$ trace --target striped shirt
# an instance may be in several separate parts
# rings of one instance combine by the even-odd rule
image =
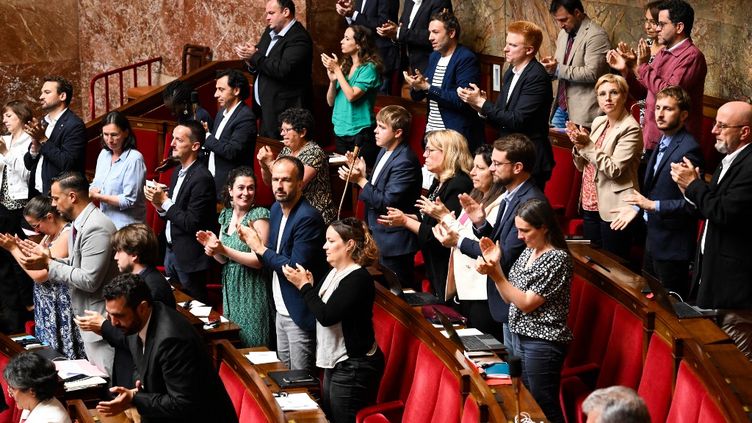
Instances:
[[[427,119],[426,132],[445,129],[445,125],[440,113],[438,104],[434,99],[429,99],[429,113]],[[452,56],[450,55],[445,57],[441,57],[438,62],[433,75],[431,83],[431,86],[441,87],[442,86],[447,66]]]

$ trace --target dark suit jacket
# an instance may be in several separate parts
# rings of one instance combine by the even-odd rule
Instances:
[[[241,102],[227,122],[219,139],[214,136],[223,118],[224,109],[220,110],[217,114],[212,132],[206,139],[203,146],[207,152],[214,152],[215,164],[215,173],[214,177],[217,196],[218,200],[224,189],[228,173],[233,169],[244,165],[252,168],[256,137],[256,119],[251,109],[245,103]],[[205,154],[204,160],[208,166],[209,154]]]
[[[287,265],[294,267],[299,264],[313,273],[315,281],[320,281],[325,274],[327,266],[323,249],[326,227],[319,211],[312,207],[305,199],[301,198],[289,214],[281,239],[279,253],[275,252],[282,216],[282,210],[279,203],[275,202],[270,209],[270,228],[267,249],[262,257],[264,265],[277,273],[280,283],[280,287],[285,305],[292,319],[301,329],[313,331],[315,327],[315,320],[313,315],[307,307],[298,289],[287,280],[282,272],[282,266]]]
[[[171,236],[172,246],[179,268],[183,272],[190,273],[208,269],[210,265],[210,259],[204,252],[204,248],[196,239],[196,232],[200,230],[215,230],[216,216],[216,197],[214,180],[211,174],[203,163],[196,161],[188,169],[176,199],[172,197],[179,173],[177,168],[172,174],[169,192],[174,203],[163,217],[171,223]]]
[[[506,101],[513,76],[511,65],[504,75],[502,88],[495,104],[487,100],[483,106],[481,112],[493,126],[497,128],[500,136],[516,133],[523,133],[532,140],[536,148],[536,161],[532,173],[535,178],[539,175],[550,175],[554,165],[552,146],[548,137],[548,119],[553,97],[553,93],[550,76],[545,69],[537,60],[533,59],[524,69],[512,92],[508,102]]]
[[[522,184],[508,205],[508,209],[504,212],[504,201],[500,204],[496,222],[493,226],[486,221],[483,226],[474,229],[475,234],[479,239],[484,236],[489,238],[493,241],[499,241],[502,251],[502,269],[506,275],[525,247],[524,242],[518,238],[518,232],[514,222],[514,218],[520,205],[531,199],[546,199],[545,195],[537,187],[532,178]],[[509,306],[501,297],[494,282],[489,278],[487,282],[487,296],[492,317],[498,322],[508,322],[508,314]],[[470,257],[477,258],[481,253],[478,241],[464,238],[460,246],[460,251]]]
[[[415,3],[411,0],[405,0],[402,14],[399,21],[400,28],[397,41],[405,50],[408,62],[401,65],[401,69],[409,69],[412,73],[416,68],[423,73],[428,65],[428,59],[433,50],[429,39],[429,34],[428,27],[432,16],[436,13],[440,12],[445,8],[452,12],[452,5],[450,0],[424,0],[414,18],[412,27],[408,27],[410,16]]]
[[[35,173],[40,171],[37,167],[40,157],[44,157],[41,171],[43,187],[43,193],[50,193],[51,179],[66,171],[76,171],[84,175],[86,147],[85,126],[82,120],[68,108],[59,118],[49,138],[41,147],[40,154],[34,159],[28,151],[23,158],[26,168],[30,170],[29,181],[29,199],[39,194],[34,187]]]
[[[376,29],[388,21],[397,22],[400,3],[399,0],[367,0],[363,12],[360,13],[362,2],[364,0],[355,0],[355,9],[359,12],[351,24],[360,25],[369,28],[372,32],[374,38],[375,44],[379,51],[384,67],[384,72],[386,73],[398,68],[399,64],[399,47],[389,39],[382,37],[377,34]]]
[[[671,163],[681,163],[684,156],[697,166],[702,168],[702,155],[699,145],[691,134],[682,128],[674,137],[664,153],[658,167],[657,172],[653,172],[659,148],[654,149],[647,164],[643,187],[643,195],[651,200],[660,200],[660,212],[648,212],[647,229],[647,246],[653,258],[657,260],[691,260],[694,256],[697,237],[697,218],[676,184],[670,176]]]
[[[280,139],[278,116],[287,109],[293,107],[299,107],[310,108],[312,96],[312,41],[308,32],[299,22],[295,22],[288,32],[276,43],[266,57],[266,51],[271,42],[270,29],[266,29],[257,45],[258,50],[248,61],[248,69],[251,74],[256,75],[256,81],[259,85],[259,96],[262,122],[260,135],[276,139]]]
[[[458,45],[447,66],[441,86],[431,86],[428,91],[421,91],[411,90],[410,93],[413,100],[419,101],[425,98],[436,101],[444,124],[447,129],[453,129],[466,137],[471,152],[485,142],[484,137],[483,124],[477,112],[461,100],[456,91],[457,87],[468,87],[469,83],[479,84],[480,78],[480,69],[475,54],[464,46]],[[432,80],[436,67],[441,56],[437,51],[430,54],[428,66],[425,71],[425,75],[429,82]]]
[[[709,186],[699,179],[692,182],[684,192],[688,200],[695,204],[698,211],[707,221],[704,254],[698,254],[699,272],[696,271],[695,282],[700,284],[697,288],[697,305],[704,308],[750,309],[752,305],[752,261],[749,256],[749,243],[752,238],[752,221],[749,214],[752,209],[752,148],[748,145],[735,159],[719,184],[720,166],[716,171]]]
[[[366,221],[382,256],[397,256],[415,253],[418,249],[417,236],[403,227],[394,227],[377,224],[377,217],[387,213],[387,206],[396,208],[408,214],[416,214],[415,204],[421,192],[421,186],[422,176],[420,163],[411,148],[404,142],[397,146],[389,157],[379,174],[375,185],[371,185],[370,178],[361,191],[359,198],[366,204]],[[378,155],[376,163],[380,161],[386,150],[382,148]]]
[[[180,313],[158,302],[154,302],[147,332],[144,353],[139,343],[138,334],[128,335],[127,344],[136,363],[138,378],[142,383],[142,389],[133,397],[133,402],[145,423],[168,422],[238,422],[233,405],[213,365],[204,341],[200,335]]]

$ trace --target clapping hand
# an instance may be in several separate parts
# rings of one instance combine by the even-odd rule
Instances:
[[[392,226],[396,227],[405,226],[407,219],[405,215],[401,210],[391,207],[387,207],[387,215],[380,215],[378,219],[377,218],[377,223],[387,226]]]
[[[613,230],[621,230],[625,229],[628,225],[636,216],[639,212],[633,206],[629,205],[625,205],[611,210],[610,213],[617,215],[610,224],[610,228]]]
[[[338,0],[335,6],[335,9],[338,14],[345,17],[351,17],[354,11],[354,7],[351,0]]]
[[[474,83],[470,83],[467,88],[457,87],[456,91],[460,99],[464,102],[468,104],[472,107],[477,111],[480,111],[487,98],[486,92],[482,90]]]
[[[337,80],[337,71],[341,72],[341,68],[339,64],[337,56],[333,52],[331,56],[330,56],[325,53],[321,53],[321,61],[327,72],[330,82],[333,82]]]
[[[101,333],[101,328],[105,320],[104,316],[99,313],[95,311],[88,310],[84,310],[85,316],[75,316],[74,321],[81,330],[94,332],[95,334],[100,335]]]
[[[403,71],[403,75],[406,82],[407,82],[411,89],[418,91],[426,91],[430,88],[430,84],[425,76],[417,69],[415,69],[415,73],[411,75],[407,71]]]
[[[8,251],[12,251],[16,248],[18,248],[17,241],[21,241],[16,236],[9,234],[4,233],[0,233],[0,247]]]
[[[588,130],[582,127],[583,126],[578,126],[570,121],[566,121],[566,133],[574,145],[575,149],[579,150],[585,147],[591,143]]]
[[[219,254],[224,256],[224,247],[215,234],[211,231],[202,231],[204,230],[196,232],[196,238],[199,243],[204,247],[205,254],[208,256],[213,256]]]
[[[244,60],[248,60],[256,53],[258,49],[253,43],[247,42],[247,43],[235,45],[233,48],[237,56]]]
[[[157,185],[153,186],[145,185],[144,189],[144,193],[146,200],[151,202],[157,210],[162,210],[162,206],[167,199],[167,195],[165,191],[161,185]]]
[[[309,284],[313,285],[314,282],[312,273],[304,268],[300,264],[296,264],[295,268],[285,264],[282,268],[283,273],[287,280],[293,284],[296,288],[301,289],[305,284]]]
[[[23,240],[17,240],[17,243],[23,255],[19,260],[24,267],[29,270],[44,270],[48,268],[49,261],[51,260],[49,249],[43,247],[39,244],[27,239]]]
[[[683,195],[688,185],[695,180],[700,178],[700,169],[694,166],[690,160],[683,156],[683,162],[679,163],[671,163],[671,177],[677,184]]]
[[[442,202],[440,198],[436,198],[436,199],[432,201],[426,197],[421,195],[417,201],[416,206],[422,214],[428,215],[439,221],[445,216],[451,212],[447,208]]]
[[[114,416],[119,414],[130,408],[134,397],[140,385],[137,381],[137,387],[133,389],[129,389],[118,386],[110,388],[110,392],[118,394],[112,401],[102,401],[97,404],[96,408],[99,413],[105,416]]]
[[[389,20],[380,26],[376,28],[376,31],[379,36],[392,39],[393,40],[397,39],[397,34],[398,28],[397,24]]]
[[[475,226],[479,226],[483,224],[486,220],[486,216],[485,211],[482,206],[469,195],[465,193],[458,195],[459,201],[463,209]]]
[[[259,150],[256,157],[259,163],[263,165],[268,168],[270,168],[271,164],[274,160],[274,154],[269,146],[262,146]]]
[[[255,252],[257,255],[262,256],[266,248],[263,243],[258,233],[254,228],[250,226],[246,226],[239,224],[236,226],[236,230],[241,241],[245,242],[251,250]]]
[[[637,64],[639,65],[648,63],[651,55],[650,51],[650,47],[645,40],[646,39],[641,38],[638,43],[637,60]]]
[[[449,248],[456,247],[459,240],[459,235],[456,231],[449,227],[446,223],[442,221],[435,225],[432,229],[435,238],[445,247]]]
[[[558,65],[558,61],[552,56],[547,56],[542,58],[540,62],[546,69],[549,74],[553,75],[555,72]]]
[[[350,175],[350,180],[361,186],[362,179],[365,179],[366,165],[363,158],[361,157],[357,159],[356,158],[355,162],[352,166],[348,165],[344,165],[339,167],[338,171],[338,175],[341,180],[347,180],[349,173]],[[350,156],[351,154],[349,151],[348,153]],[[348,163],[352,163],[351,161]]]
[[[476,271],[482,274],[493,276],[501,273],[501,269],[499,264],[502,256],[502,252],[497,240],[496,244],[490,239],[486,237],[482,237],[479,242],[479,244],[481,251],[481,255],[476,260]]]

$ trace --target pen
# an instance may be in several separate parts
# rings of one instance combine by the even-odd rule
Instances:
[[[595,260],[591,257],[586,255],[584,257],[588,262],[598,266],[607,272],[611,273],[609,272],[611,271],[602,264]]]

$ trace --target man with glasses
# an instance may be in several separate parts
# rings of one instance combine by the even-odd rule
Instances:
[[[671,175],[688,201],[694,206],[704,220],[704,228],[700,238],[698,252],[696,256],[693,289],[697,294],[697,306],[704,308],[733,309],[752,309],[752,263],[749,256],[749,241],[752,237],[752,221],[749,214],[752,209],[752,148],[748,147],[752,139],[752,105],[738,100],[724,104],[719,108],[712,132],[716,139],[715,148],[725,156],[713,175],[711,182],[707,184],[700,178],[697,170],[686,157],[683,162],[671,165]]]
[[[644,40],[640,40],[635,64],[633,55],[621,50],[610,50],[607,55],[607,61],[610,66],[620,72],[627,79],[631,94],[636,98],[645,98],[645,110],[650,111],[655,109],[657,92],[669,86],[676,85],[687,91],[694,106],[690,112],[687,122],[687,130],[698,139],[701,135],[702,109],[705,77],[707,73],[707,67],[704,55],[691,40],[691,35],[694,19],[694,9],[684,0],[669,0],[659,5],[658,21],[655,26],[658,32],[658,43],[665,47],[655,57],[652,63],[648,63],[650,56],[650,48]],[[661,133],[656,124],[654,113],[646,113],[643,131],[643,139],[647,157],[661,139]]]

